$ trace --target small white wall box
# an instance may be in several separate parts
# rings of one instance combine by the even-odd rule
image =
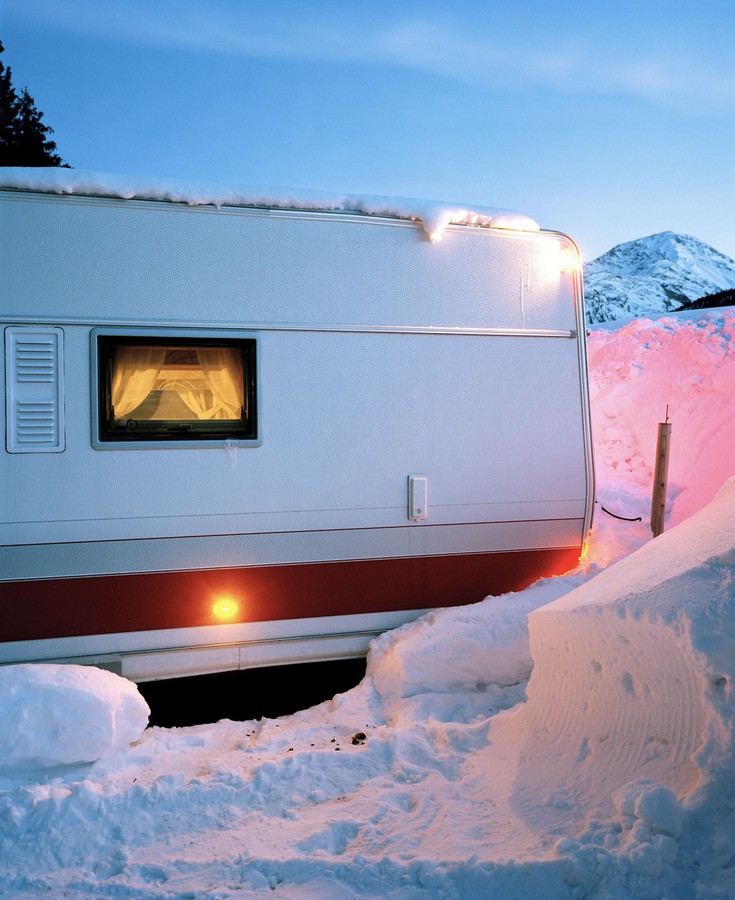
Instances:
[[[408,515],[410,519],[415,520],[425,519],[427,517],[428,491],[428,480],[426,476],[420,475],[411,475],[408,480],[409,511]]]
[[[581,274],[575,244],[558,232],[450,224],[440,242],[431,242],[418,221],[354,213],[240,206],[211,206],[74,194],[74,172],[38,173],[33,191],[21,188],[4,173],[0,202],[4,402],[0,459],[0,663],[65,659],[109,665],[138,680],[282,662],[336,658],[364,653],[371,636],[439,606],[477,601],[570,568],[577,562],[594,503]]]

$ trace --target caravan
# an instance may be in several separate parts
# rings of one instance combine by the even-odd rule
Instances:
[[[60,660],[100,664],[140,681],[249,667],[363,655],[371,637],[435,607],[471,603],[575,566],[590,523],[594,499],[581,274],[576,247],[564,234],[542,231],[524,216],[416,206],[416,212],[378,199],[193,195],[60,170],[3,170],[0,185],[0,316],[4,340],[0,518],[0,663]]]

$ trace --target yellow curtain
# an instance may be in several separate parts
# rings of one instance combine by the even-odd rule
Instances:
[[[191,382],[177,379],[169,379],[159,384],[159,389],[165,391],[175,391],[191,412],[195,415],[197,419],[204,419],[211,418],[211,412],[206,405],[209,398],[209,391],[197,390]]]
[[[164,363],[167,350],[160,347],[127,347],[117,346],[114,352],[111,397],[115,418],[122,419],[146,399],[152,389]]]
[[[206,418],[218,418],[239,419],[244,400],[242,361],[241,351],[235,348],[217,347],[197,348],[197,354],[206,381],[213,395],[215,401],[214,408],[206,413]]]

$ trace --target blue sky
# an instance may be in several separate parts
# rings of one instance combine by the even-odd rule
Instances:
[[[0,33],[16,87],[27,86],[54,132],[60,153],[73,167],[187,180],[299,187],[456,201],[516,209],[574,237],[588,260],[618,243],[665,229],[690,233],[735,257],[735,4],[732,0],[540,3],[535,0],[351,0],[238,0],[1,0]]]

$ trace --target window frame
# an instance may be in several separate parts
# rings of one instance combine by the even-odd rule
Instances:
[[[101,450],[180,449],[203,449],[259,447],[262,443],[259,404],[259,336],[252,332],[219,329],[161,328],[122,328],[107,327],[92,329],[90,333],[91,405],[91,440],[93,448]],[[109,372],[105,371],[107,360],[106,348],[115,343],[126,344],[141,344],[181,346],[211,345],[248,347],[253,355],[247,371],[246,388],[249,382],[248,404],[252,411],[250,418],[252,424],[249,436],[199,433],[192,437],[166,436],[155,434],[145,434],[138,436],[134,433],[116,435],[107,431],[107,403],[110,387]]]

